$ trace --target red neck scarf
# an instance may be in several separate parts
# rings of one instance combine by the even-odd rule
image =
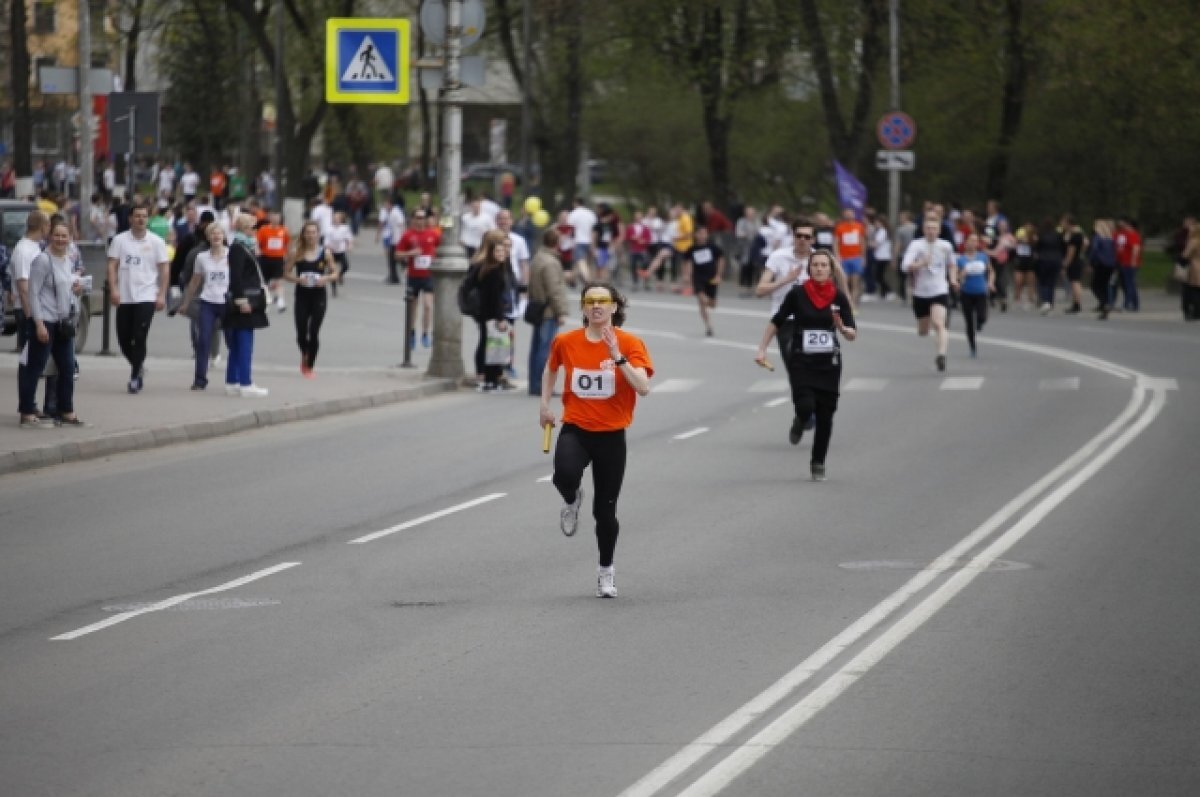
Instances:
[[[813,279],[808,279],[803,285],[804,290],[814,307],[819,310],[823,310],[832,303],[836,295],[836,286],[832,280],[827,280],[823,283],[819,284]]]

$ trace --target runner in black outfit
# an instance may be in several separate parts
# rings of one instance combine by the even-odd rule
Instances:
[[[294,310],[298,344],[302,357],[300,367],[301,373],[307,378],[314,378],[315,361],[319,350],[319,333],[327,308],[327,285],[336,283],[340,275],[337,265],[331,252],[320,244],[320,231],[316,222],[309,221],[304,224],[284,271],[283,280],[296,284]]]
[[[835,255],[824,250],[813,253],[808,264],[809,281],[790,290],[779,310],[768,323],[757,352],[756,360],[764,362],[767,348],[777,331],[789,318],[794,319],[794,338],[788,367],[796,415],[789,435],[793,443],[799,443],[808,416],[815,415],[816,425],[810,465],[812,480],[825,480],[825,461],[832,430],[832,421],[838,402],[842,364],[838,333],[848,341],[856,340],[857,332],[849,298],[834,283],[832,276],[837,268]]]

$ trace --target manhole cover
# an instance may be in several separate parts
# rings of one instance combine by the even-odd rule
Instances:
[[[279,605],[280,601],[271,599],[223,598],[199,598],[181,602],[162,611],[172,611],[221,610],[251,608],[263,606]],[[118,613],[141,610],[154,607],[158,602],[150,602],[104,606],[102,611]]]
[[[929,569],[930,563],[911,560],[871,560],[845,562],[838,565],[843,569],[857,571],[906,570],[918,571]],[[985,568],[989,572],[1005,572],[1031,569],[1031,565],[1024,563],[1005,560],[994,560]],[[970,562],[958,562],[949,569],[961,569],[970,565]]]

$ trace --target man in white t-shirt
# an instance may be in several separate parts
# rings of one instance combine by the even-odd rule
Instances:
[[[938,371],[945,371],[948,336],[946,326],[950,290],[958,288],[953,247],[949,242],[939,237],[942,221],[935,215],[926,216],[923,226],[923,238],[914,240],[905,251],[901,268],[904,273],[913,275],[912,296],[913,311],[918,323],[918,335],[927,336],[931,325],[935,332],[936,356],[935,361]]]
[[[490,198],[487,193],[482,193],[480,200],[480,207],[483,213],[487,215],[495,222],[498,215],[501,210],[501,206]]]
[[[309,217],[311,221],[316,223],[320,232],[322,242],[324,243],[328,235],[332,230],[334,226],[333,209],[321,196],[313,199]]]
[[[17,343],[18,351],[24,350],[28,337],[34,330],[33,324],[29,321],[24,308],[30,307],[29,292],[29,281],[32,262],[42,253],[42,244],[49,230],[49,218],[43,211],[33,210],[27,216],[24,236],[16,243],[10,255],[9,271],[12,282],[12,304],[17,325]],[[19,363],[18,370],[19,377],[25,366]]]
[[[568,216],[568,223],[573,228],[575,248],[573,262],[584,266],[588,264],[593,242],[593,234],[598,218],[594,212],[587,207],[582,197],[576,197],[574,201],[574,207]]]
[[[119,347],[132,368],[127,392],[138,394],[144,386],[143,365],[147,355],[148,332],[155,313],[165,308],[169,280],[167,247],[164,240],[147,229],[149,213],[145,205],[134,205],[130,215],[130,229],[115,236],[109,246],[107,264],[108,282],[111,287],[110,303],[116,307],[116,329]]]
[[[180,186],[185,202],[192,202],[196,197],[200,182],[200,176],[194,170],[190,163],[185,163],[184,171],[180,179]]]
[[[168,199],[173,198],[175,186],[175,173],[173,168],[168,164],[163,164],[160,168],[157,178],[158,194],[161,196],[165,194]]]
[[[395,176],[393,171],[385,162],[377,168],[374,174],[373,181],[379,206],[383,207],[384,203],[388,202],[392,199],[395,182]],[[398,237],[395,242],[398,242]]]
[[[489,231],[496,228],[495,216],[490,215],[483,210],[481,197],[474,197],[469,200],[467,210],[462,214],[459,243],[467,250],[468,259],[472,257],[481,244],[484,235]]]
[[[406,220],[403,210],[392,201],[390,190],[383,196],[380,206],[378,225],[376,232],[376,244],[382,241],[388,270],[388,275],[385,281],[389,284],[400,284],[395,257],[395,248],[399,243],[406,228]]]

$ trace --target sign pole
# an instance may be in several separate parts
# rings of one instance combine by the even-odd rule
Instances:
[[[891,109],[899,112],[901,105],[899,75],[899,41],[898,0],[889,0],[890,63],[891,91]],[[901,189],[901,178],[899,170],[890,170],[888,178],[888,222],[893,240],[897,228]],[[893,259],[897,259],[900,253],[894,252]]]
[[[461,379],[464,374],[462,358],[462,317],[457,306],[457,290],[468,269],[466,254],[459,241],[459,230],[461,221],[460,182],[462,147],[462,115],[461,50],[463,1],[449,0],[446,4],[446,39],[445,62],[442,92],[443,120],[443,139],[439,170],[442,212],[442,238],[432,270],[434,282],[434,340],[427,374],[432,377]]]
[[[92,112],[92,94],[90,82],[91,46],[90,0],[78,0],[79,30],[78,38],[79,62],[79,123],[80,147],[78,159],[79,173],[79,211],[81,237],[87,241],[99,232],[91,229],[89,207],[94,181]]]

